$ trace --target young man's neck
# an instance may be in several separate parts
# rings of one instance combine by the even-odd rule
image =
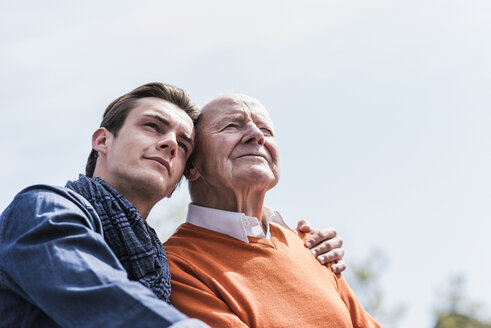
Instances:
[[[152,196],[148,194],[148,190],[147,190],[133,186],[126,186],[124,183],[122,184],[117,181],[112,181],[110,178],[106,177],[102,174],[98,174],[98,172],[94,172],[93,177],[97,177],[103,180],[113,187],[116,191],[126,198],[137,210],[144,221],[145,221],[154,205],[158,202],[158,200],[154,200]]]

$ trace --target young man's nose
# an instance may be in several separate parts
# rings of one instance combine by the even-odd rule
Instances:
[[[169,153],[170,159],[171,159],[175,158],[177,154],[177,150],[178,146],[176,137],[174,133],[168,133],[160,140],[158,144],[158,148],[162,149]]]

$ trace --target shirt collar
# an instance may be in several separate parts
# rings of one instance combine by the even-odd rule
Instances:
[[[233,212],[203,207],[189,203],[188,212],[186,222],[206,229],[225,234],[229,236],[247,243],[249,242],[248,237],[257,237],[270,239],[271,236],[269,226],[272,221],[284,227],[289,229],[279,212],[265,207],[263,215],[267,218],[267,233],[264,234],[258,219],[254,217],[247,216],[243,213]]]

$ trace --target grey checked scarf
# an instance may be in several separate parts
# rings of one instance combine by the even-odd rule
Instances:
[[[98,214],[103,224],[104,238],[127,272],[130,280],[137,281],[151,289],[157,297],[169,303],[171,289],[169,267],[163,246],[155,232],[141,217],[137,210],[125,197],[120,194],[106,182],[99,178],[89,178],[81,174],[77,181],[68,181],[66,187],[78,193],[90,202]]]

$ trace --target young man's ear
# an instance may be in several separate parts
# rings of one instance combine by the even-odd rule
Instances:
[[[109,143],[112,137],[112,133],[107,130],[106,128],[102,127],[100,128],[99,128],[93,133],[92,138],[92,148],[98,152],[100,154],[107,154],[108,148],[108,141]]]
[[[200,176],[199,172],[198,171],[194,166],[191,160],[189,160],[186,166],[186,168],[184,174],[186,178],[190,181],[196,181]]]

